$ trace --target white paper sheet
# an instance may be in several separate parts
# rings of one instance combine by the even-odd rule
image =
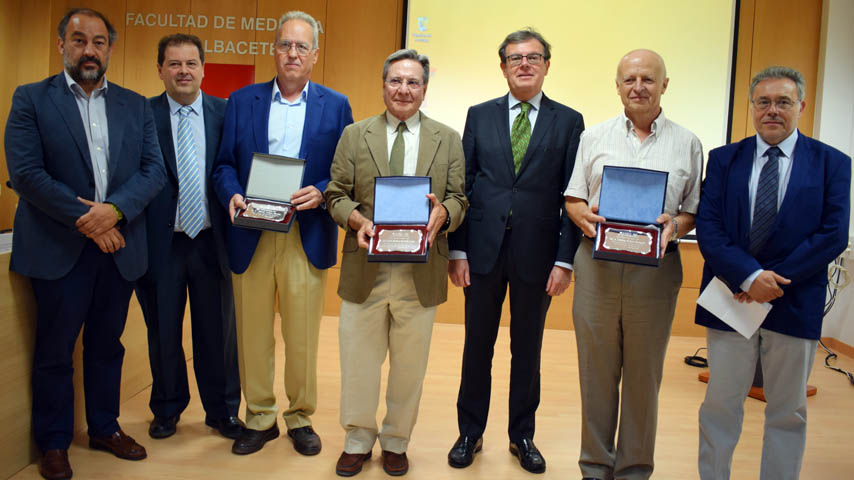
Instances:
[[[741,303],[734,299],[731,290],[716,276],[707,286],[698,298],[697,303],[746,338],[750,338],[758,329],[773,306],[769,303],[746,302]]]

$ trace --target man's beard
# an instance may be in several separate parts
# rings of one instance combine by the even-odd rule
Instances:
[[[105,74],[109,60],[106,58],[104,66],[97,57],[91,56],[81,56],[77,63],[73,65],[64,55],[63,60],[65,68],[73,80],[79,84],[89,84],[94,85],[98,83]],[[93,62],[99,67],[94,70],[82,68],[82,64],[86,62]]]

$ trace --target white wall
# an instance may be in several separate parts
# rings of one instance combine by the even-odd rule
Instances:
[[[819,62],[819,69],[816,114],[814,132],[816,138],[844,152],[850,156],[854,156],[854,80],[854,11],[854,0],[823,0],[821,55]],[[850,284],[839,293],[833,308],[825,319],[822,335],[838,339],[849,345],[854,345],[854,284]],[[845,261],[850,277],[854,276],[854,255],[850,250]],[[852,209],[852,218],[849,229],[849,245],[854,244],[854,209]]]

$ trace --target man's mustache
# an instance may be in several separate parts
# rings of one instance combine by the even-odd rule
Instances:
[[[87,62],[91,62],[96,64],[99,68],[103,66],[102,65],[101,60],[94,56],[82,56],[78,61],[77,66],[78,68],[82,67],[83,64]]]

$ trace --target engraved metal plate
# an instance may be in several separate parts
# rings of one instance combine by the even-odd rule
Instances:
[[[651,233],[632,230],[613,228],[606,228],[603,247],[609,250],[616,250],[629,252],[644,255],[649,254],[652,248],[653,237]]]
[[[398,252],[415,253],[420,251],[423,235],[420,230],[412,229],[383,229],[377,235],[377,243],[376,250],[379,252]]]
[[[243,217],[261,219],[276,222],[280,222],[284,220],[291,207],[282,205],[276,205],[254,202],[247,204],[247,208],[243,215]]]

